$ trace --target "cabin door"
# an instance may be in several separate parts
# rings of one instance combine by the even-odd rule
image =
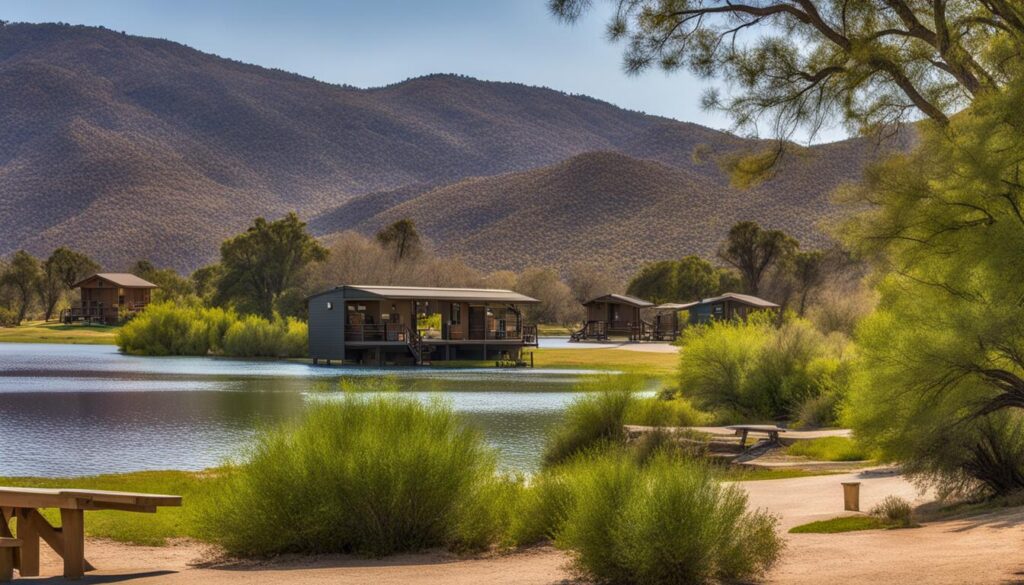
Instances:
[[[469,315],[469,339],[485,339],[486,323],[486,311],[485,307],[479,306],[470,306]]]

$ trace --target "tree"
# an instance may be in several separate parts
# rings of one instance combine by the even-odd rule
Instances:
[[[674,280],[674,300],[680,302],[690,302],[713,296],[720,292],[720,272],[709,262],[699,257],[691,255],[683,258],[677,263]]]
[[[41,273],[40,263],[37,259],[24,250],[20,250],[12,256],[4,272],[0,277],[0,284],[10,287],[15,292],[16,312],[16,323],[20,324],[24,320],[34,301]]]
[[[39,296],[42,301],[45,321],[50,320],[58,303],[71,289],[76,283],[97,272],[100,268],[98,264],[86,255],[61,246],[55,250],[43,263],[40,277],[37,284]]]
[[[158,268],[147,260],[139,260],[130,268],[129,272],[154,284],[159,287],[154,294],[153,302],[160,302],[166,300],[180,300],[194,293],[194,289],[192,281],[180,275],[173,268]]]
[[[583,318],[583,309],[575,300],[569,287],[559,277],[557,272],[551,268],[533,267],[527,267],[518,277],[514,290],[522,294],[538,299],[540,303],[536,305],[531,305],[526,308],[530,320],[536,323],[552,323],[566,325],[577,323]]]
[[[675,300],[675,284],[676,262],[669,260],[645,264],[635,276],[631,279],[627,288],[627,294],[635,297],[644,299],[654,303],[670,302]]]
[[[845,226],[845,239],[886,274],[879,286],[879,309],[861,324],[857,340],[862,363],[848,414],[859,436],[924,479],[939,482],[948,489],[980,486],[995,494],[1024,489],[1024,455],[1019,446],[1024,427],[1024,308],[1019,276],[1024,265],[1024,114],[1019,106],[1024,97],[1023,80],[1003,94],[986,97],[953,120],[947,128],[922,127],[920,145],[914,152],[891,158],[871,169],[866,183],[846,193],[847,199],[869,207]]]
[[[767,270],[779,263],[789,260],[796,251],[798,244],[795,239],[778,230],[764,230],[756,222],[746,221],[738,223],[730,229],[726,242],[720,248],[718,254],[721,259],[738,270],[743,279],[745,291],[752,295],[758,295],[761,282]]]
[[[952,1],[948,0],[610,0],[617,8],[608,28],[612,39],[625,42],[625,69],[634,74],[656,65],[669,72],[685,69],[704,79],[721,78],[734,90],[727,98],[712,90],[704,96],[704,106],[727,112],[739,128],[755,131],[764,119],[777,137],[785,139],[801,128],[812,136],[824,126],[839,121],[856,130],[865,131],[894,125],[921,114],[941,125],[947,125],[952,115],[980,96],[1005,88],[1024,58],[1024,5],[1012,0]],[[592,4],[592,0],[549,0],[553,13],[565,21],[576,21]]]
[[[617,278],[610,273],[606,268],[597,264],[577,263],[570,267],[566,278],[566,282],[572,291],[574,297],[579,304],[605,294],[614,293],[621,291],[621,285]]]
[[[413,220],[409,219],[401,219],[380,230],[376,235],[377,241],[386,249],[391,250],[396,261],[414,257],[422,250],[422,242]]]
[[[796,283],[799,301],[798,306],[798,315],[804,316],[810,295],[823,284],[825,275],[824,265],[826,256],[820,251],[808,251],[806,252],[798,252],[793,259],[793,276]]]
[[[296,284],[297,275],[309,264],[325,260],[329,252],[306,231],[306,226],[295,213],[291,213],[277,221],[268,221],[261,217],[256,219],[251,227],[245,232],[227,240],[221,246],[221,262],[223,273],[218,284],[217,302],[234,304],[242,310],[256,313],[268,317],[272,317],[279,297]]]

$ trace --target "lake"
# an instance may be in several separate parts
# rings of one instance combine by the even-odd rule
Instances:
[[[187,357],[134,357],[120,354],[113,345],[0,344],[0,476],[71,476],[158,469],[198,470],[214,466],[237,454],[259,428],[295,419],[310,404],[339,397],[338,387],[370,388],[384,376],[395,380],[401,391],[427,401],[435,396],[449,401],[457,412],[482,429],[488,442],[499,450],[503,467],[526,471],[536,470],[545,435],[575,395],[571,387],[587,371],[528,369],[507,370],[479,369],[324,367],[293,362]]]

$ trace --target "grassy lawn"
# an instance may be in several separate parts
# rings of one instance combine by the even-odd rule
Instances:
[[[66,325],[58,322],[26,321],[21,326],[5,328],[0,327],[0,342],[19,343],[60,343],[83,344],[114,344],[115,335],[119,327],[115,326],[93,325]]]
[[[814,522],[794,527],[789,530],[790,533],[798,534],[805,533],[828,534],[866,530],[889,529],[890,525],[883,520],[874,516],[849,516]]]
[[[538,335],[543,336],[568,336],[578,329],[578,327],[567,327],[559,325],[549,324],[540,324],[537,326],[538,330]]]
[[[850,438],[842,437],[825,437],[803,441],[798,441],[786,449],[787,455],[801,456],[818,461],[825,461],[842,462],[871,460],[871,455]]]
[[[755,481],[789,479],[845,473],[841,471],[809,470],[790,468],[766,468],[733,465],[726,467],[721,477],[726,481]]]
[[[89,536],[106,538],[134,544],[157,546],[165,544],[165,539],[172,538],[196,536],[188,511],[189,505],[209,481],[209,472],[151,471],[65,479],[39,478],[0,478],[0,485],[14,487],[90,489],[177,495],[183,496],[183,508],[161,508],[154,514],[113,511],[96,511],[86,512],[85,529]],[[42,513],[52,525],[59,525],[59,511],[47,509]]]
[[[675,374],[679,359],[678,354],[632,351],[617,349],[540,348],[533,351],[535,367],[542,368],[592,369],[603,370],[614,370],[656,376]]]

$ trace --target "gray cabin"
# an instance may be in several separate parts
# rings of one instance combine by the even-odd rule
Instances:
[[[522,307],[540,301],[512,291],[500,289],[440,288],[398,286],[343,285],[308,298],[309,328],[309,354],[315,363],[336,361],[364,364],[422,364],[437,360],[467,360],[518,359],[524,346],[537,346],[536,326],[525,324]]]
[[[689,313],[689,323],[693,324],[706,323],[712,320],[721,320],[744,319],[750,314],[757,311],[766,311],[778,312],[780,308],[778,304],[750,295],[729,292],[694,303],[689,303],[685,308]]]
[[[582,303],[588,313],[582,328],[571,335],[571,341],[605,340],[612,336],[626,337],[635,342],[650,337],[651,324],[641,318],[641,310],[655,306],[651,302],[626,295],[616,294],[607,294]]]

